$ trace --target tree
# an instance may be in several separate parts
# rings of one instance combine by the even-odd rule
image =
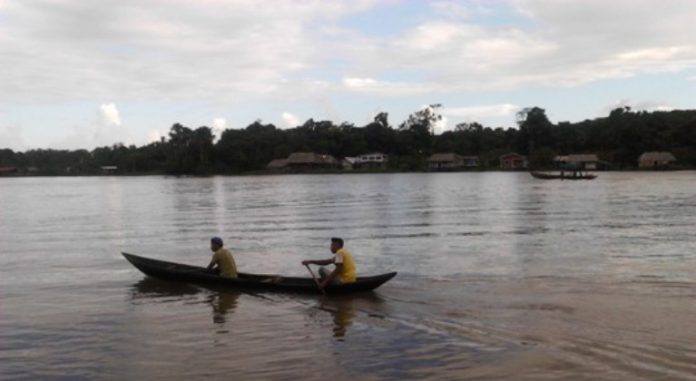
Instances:
[[[552,131],[553,125],[548,119],[543,108],[536,107],[521,109],[517,114],[517,122],[520,132],[518,138],[517,147],[521,154],[530,154],[536,149],[550,146],[552,142]]]
[[[386,128],[390,127],[388,121],[388,113],[384,112],[379,112],[374,118],[374,123],[378,124],[383,127],[387,127]]]
[[[37,149],[24,152],[0,149],[0,164],[19,167],[19,173],[54,175],[97,174],[101,166],[116,165],[121,173],[160,173],[183,174],[234,173],[263,169],[271,160],[286,157],[293,152],[308,151],[331,154],[339,158],[377,151],[390,154],[390,168],[408,170],[422,170],[427,164],[427,156],[433,152],[453,152],[463,155],[478,155],[483,163],[495,165],[501,154],[513,151],[528,155],[533,166],[548,163],[556,154],[595,153],[604,160],[610,161],[617,168],[635,168],[639,154],[648,151],[671,151],[682,165],[696,166],[696,110],[682,110],[649,112],[632,110],[628,107],[620,107],[611,111],[608,116],[585,121],[551,123],[541,107],[524,108],[517,115],[518,128],[490,128],[476,122],[460,123],[454,130],[437,135],[433,129],[443,118],[437,113],[441,105],[434,104],[413,113],[395,129],[390,127],[387,112],[381,112],[367,125],[359,128],[346,121],[338,125],[330,121],[309,119],[299,127],[283,131],[258,119],[245,128],[225,130],[216,145],[210,128],[203,126],[194,130],[177,123],[172,126],[166,139],[138,147],[119,143],[94,149],[90,152],[83,150],[74,151]]]
[[[213,168],[213,143],[214,137],[210,128],[205,126],[199,127],[195,131],[176,122],[171,128],[169,134],[169,140],[166,151],[167,161],[167,172],[174,174],[203,174],[210,173]]]
[[[399,133],[398,140],[399,146],[408,151],[411,155],[422,156],[429,155],[432,150],[433,143],[434,129],[437,123],[442,120],[442,116],[436,111],[443,106],[440,104],[432,104],[422,109],[409,115],[408,119],[399,126]]]
[[[435,132],[434,130],[437,123],[442,120],[442,115],[437,112],[437,109],[441,108],[442,104],[432,104],[416,112],[409,115],[408,119],[402,123],[399,127],[400,130],[406,130],[415,131],[424,130],[433,136]]]
[[[455,131],[477,131],[479,132],[483,130],[483,126],[480,123],[476,122],[462,122],[464,123],[460,123],[455,126]]]

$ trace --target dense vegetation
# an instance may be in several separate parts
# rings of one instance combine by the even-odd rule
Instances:
[[[513,151],[528,155],[532,166],[549,166],[555,154],[594,153],[617,169],[635,168],[640,154],[649,151],[671,151],[683,167],[696,167],[696,110],[636,112],[627,107],[614,109],[607,117],[575,123],[565,122],[554,124],[546,117],[545,110],[537,107],[527,108],[518,113],[518,128],[490,128],[477,123],[460,123],[454,130],[435,135],[432,128],[441,117],[437,112],[440,104],[411,114],[408,119],[396,127],[390,126],[387,113],[379,113],[370,124],[360,127],[347,123],[337,125],[330,121],[307,120],[304,124],[293,129],[283,130],[258,120],[243,129],[226,129],[216,144],[211,128],[205,126],[193,129],[177,124],[172,125],[168,138],[140,147],[117,144],[92,150],[49,150],[43,149],[15,152],[9,149],[0,149],[0,165],[18,167],[20,173],[52,175],[67,174],[99,174],[102,166],[118,166],[118,173],[127,174],[165,173],[170,174],[225,174],[262,170],[271,159],[287,157],[292,152],[310,151],[329,154],[341,158],[372,152],[381,152],[390,154],[390,170],[420,170],[425,168],[429,154],[440,152],[453,152],[463,155],[478,155],[483,168],[497,168],[499,155]]]

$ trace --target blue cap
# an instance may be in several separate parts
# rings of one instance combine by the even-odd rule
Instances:
[[[221,238],[217,237],[213,237],[212,239],[211,237],[211,243],[219,246],[223,246],[223,240]]]

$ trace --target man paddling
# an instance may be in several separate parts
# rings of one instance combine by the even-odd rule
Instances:
[[[217,237],[213,237],[211,240],[211,249],[214,253],[212,257],[211,261],[206,270],[220,275],[221,276],[231,278],[237,278],[237,271],[235,262],[230,251],[223,247],[223,242],[221,238]]]
[[[323,290],[327,285],[334,284],[343,284],[355,282],[356,278],[356,267],[351,253],[343,247],[344,243],[342,239],[333,237],[331,240],[330,250],[334,255],[332,258],[323,260],[305,260],[301,263],[306,266],[312,264],[324,266],[333,264],[335,267],[333,271],[329,271],[325,266],[319,269],[321,280],[318,286]]]

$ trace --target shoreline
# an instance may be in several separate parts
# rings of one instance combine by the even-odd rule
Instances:
[[[445,171],[431,171],[427,170],[415,171],[384,170],[380,171],[371,170],[369,171],[359,171],[353,170],[347,171],[333,170],[321,171],[300,171],[296,172],[280,171],[257,171],[222,173],[194,174],[172,174],[155,172],[143,173],[120,173],[98,174],[4,174],[0,175],[0,179],[5,178],[34,178],[57,177],[144,177],[148,176],[169,177],[209,177],[222,176],[226,177],[249,176],[283,176],[306,175],[348,175],[371,174],[402,174],[457,173],[528,173],[532,170],[475,169],[467,170]],[[592,170],[586,172],[595,173],[616,173],[620,172],[641,173],[680,172],[696,171],[696,168],[682,168],[655,170],[636,169],[598,170]],[[553,169],[539,169],[533,171],[544,172],[557,172],[560,170],[551,168]]]

